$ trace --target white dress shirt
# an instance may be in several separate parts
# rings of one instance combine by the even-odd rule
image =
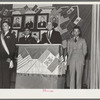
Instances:
[[[48,34],[49,38],[51,38],[52,32],[53,30],[49,31],[48,30]]]

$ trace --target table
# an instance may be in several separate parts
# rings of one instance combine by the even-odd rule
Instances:
[[[46,89],[51,89],[49,88],[55,89],[60,88],[64,88],[64,77],[62,77],[62,73],[64,76],[65,72],[64,74],[66,68],[64,67],[63,66],[63,59],[61,62],[61,51],[60,53],[61,45],[59,44],[17,44],[16,47],[17,45],[19,49],[18,50],[17,66],[16,79],[16,83],[15,88],[27,88]]]

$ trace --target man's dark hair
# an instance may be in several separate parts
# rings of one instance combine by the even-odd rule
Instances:
[[[5,22],[6,23],[10,26],[12,25],[7,21],[3,21],[2,24],[2,26]]]
[[[73,30],[75,29],[79,29],[80,33],[79,35],[81,38],[82,34],[80,26],[75,26],[74,25]]]
[[[52,23],[52,27],[53,25],[55,29],[58,25],[57,23],[53,22]]]
[[[16,17],[16,20],[20,18],[18,17]]]
[[[30,28],[29,27],[25,27],[24,30],[25,32],[25,29],[29,29],[30,31]]]

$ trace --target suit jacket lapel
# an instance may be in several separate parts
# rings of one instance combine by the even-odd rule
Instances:
[[[2,45],[8,55],[10,54],[9,51],[8,46],[7,48],[7,44],[2,34],[1,35],[1,39]]]
[[[53,29],[51,35],[50,40],[51,40],[54,34],[54,30]]]
[[[8,35],[10,38],[10,32],[8,32],[8,33],[5,37],[4,35],[4,39],[7,39]]]

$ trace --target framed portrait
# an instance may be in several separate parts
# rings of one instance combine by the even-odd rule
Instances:
[[[48,14],[40,14],[39,16],[38,14],[37,21],[37,29],[46,29],[46,25],[48,20]]]
[[[30,29],[34,29],[34,23],[35,15],[25,15],[25,22],[24,27],[29,27]]]
[[[37,40],[41,40],[40,39],[41,36],[39,31],[32,31],[31,33],[31,37],[33,37]]]
[[[41,30],[40,33],[40,41],[42,39],[42,35],[48,31],[46,30]]]
[[[14,34],[16,39],[18,38],[18,30],[12,30],[11,33]]]
[[[2,19],[3,22],[6,21],[10,23],[11,23],[11,17],[3,17],[3,21]]]
[[[24,37],[24,32],[22,31],[17,32],[19,33],[18,36],[18,42],[20,38],[23,37]]]
[[[18,16],[13,16],[13,20],[12,27],[14,29],[21,29],[22,25],[22,16],[20,15]]]

